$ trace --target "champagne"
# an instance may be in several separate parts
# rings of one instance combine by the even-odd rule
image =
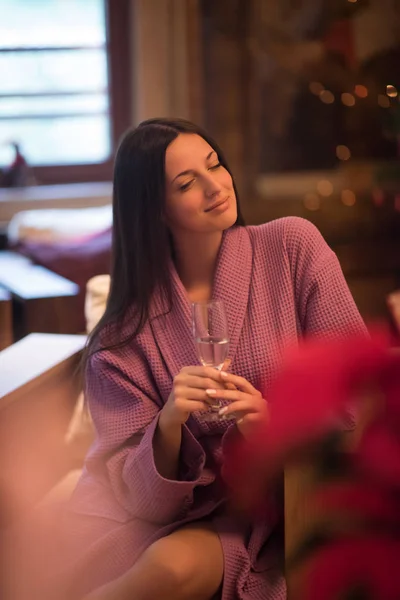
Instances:
[[[204,366],[209,366],[221,369],[228,355],[229,347],[229,341],[227,338],[211,336],[204,337],[196,338],[197,351],[201,362]]]

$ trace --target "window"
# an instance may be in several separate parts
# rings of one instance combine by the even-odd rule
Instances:
[[[19,143],[39,182],[80,181],[91,179],[105,179],[111,176],[111,160],[116,141],[129,122],[129,101],[118,101],[118,95],[129,94],[126,83],[129,58],[127,35],[129,2],[97,0],[3,0],[0,27],[0,165],[6,165],[11,158],[10,140]],[[114,64],[119,64],[115,77],[112,69]],[[119,108],[118,116],[112,109]]]

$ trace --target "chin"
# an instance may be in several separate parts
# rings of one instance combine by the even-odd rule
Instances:
[[[231,227],[236,223],[237,217],[237,211],[235,207],[234,209],[227,211],[225,214],[221,215],[222,219],[221,219],[224,223],[223,230],[225,230]]]

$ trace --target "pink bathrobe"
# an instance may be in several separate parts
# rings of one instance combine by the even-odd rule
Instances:
[[[119,575],[128,569],[151,543],[186,523],[203,518],[211,520],[220,536],[224,552],[225,566],[222,600],[284,599],[286,595],[280,554],[271,534],[278,519],[278,511],[271,500],[264,515],[249,527],[233,521],[224,514],[224,492],[217,475],[223,456],[224,441],[231,435],[238,435],[235,425],[228,421],[205,423],[201,414],[192,415],[183,429],[180,470],[178,481],[165,480],[156,470],[152,444],[160,410],[167,400],[175,375],[185,366],[198,364],[191,328],[191,306],[175,268],[171,268],[174,302],[172,311],[166,315],[162,299],[157,297],[152,304],[150,320],[134,342],[117,352],[103,351],[92,357],[88,368],[86,392],[98,436],[88,455],[84,472],[71,503],[69,530],[79,548],[76,559],[85,589],[93,588]],[[305,334],[340,336],[360,331],[364,326],[346,284],[337,259],[314,226],[300,218],[283,218],[267,224],[231,229],[224,233],[214,280],[213,297],[223,299],[227,309],[230,338],[231,371],[247,379],[268,398],[268,389],[279,366],[284,349]]]

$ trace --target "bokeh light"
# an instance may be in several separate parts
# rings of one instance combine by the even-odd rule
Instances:
[[[368,95],[368,90],[366,86],[359,84],[358,83],[355,87],[354,92],[359,98],[366,98]]]
[[[354,98],[353,94],[347,93],[343,93],[341,96],[341,100],[344,105],[350,107],[354,106],[356,102],[355,97]]]
[[[304,197],[304,205],[307,210],[314,211],[319,210],[321,203],[321,201],[319,197],[316,193],[307,193]]]
[[[390,106],[390,102],[389,98],[386,95],[380,94],[378,96],[378,103],[380,107],[385,108],[389,108]]]
[[[331,91],[327,90],[323,90],[319,95],[321,101],[326,104],[330,104],[334,103],[335,99],[334,95]]]
[[[385,199],[385,195],[382,189],[378,188],[374,188],[372,191],[372,200],[375,205],[375,206],[380,207],[384,204]]]
[[[333,192],[333,187],[332,183],[328,180],[320,180],[317,185],[317,189],[318,193],[322,196],[327,197],[331,196]]]
[[[338,145],[336,148],[336,154],[338,159],[344,161],[349,160],[351,157],[351,152],[349,148],[347,146],[343,145]]]
[[[387,85],[386,88],[386,93],[390,98],[394,98],[398,96],[398,92],[395,86],[391,85]]]
[[[309,87],[310,92],[315,95],[319,96],[324,90],[325,89],[323,85],[319,82],[312,81],[314,82],[310,82]]]
[[[355,205],[356,201],[356,196],[355,194],[352,190],[346,189],[341,192],[341,200],[344,205],[350,207]]]

